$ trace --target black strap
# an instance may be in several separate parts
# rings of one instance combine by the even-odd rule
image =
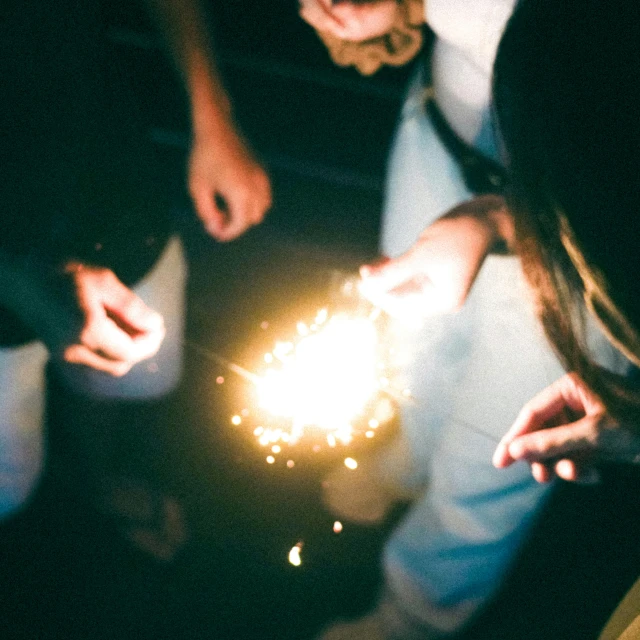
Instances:
[[[450,126],[432,98],[428,96],[425,107],[428,115],[440,140],[452,157],[456,159],[460,166],[467,189],[476,194],[493,193],[503,193],[506,182],[506,174],[504,168],[494,161],[484,156],[460,139]]]

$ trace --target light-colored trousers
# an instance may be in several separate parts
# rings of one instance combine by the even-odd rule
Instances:
[[[405,328],[398,330],[399,351],[407,356],[400,373],[417,402],[401,407],[402,431],[413,464],[411,473],[394,479],[408,487],[427,486],[387,543],[383,554],[387,592],[382,605],[392,638],[425,638],[457,631],[489,600],[501,583],[552,486],[535,483],[525,462],[497,471],[490,462],[498,440],[506,432],[525,403],[564,373],[534,316],[518,257],[492,255],[486,259],[463,310],[456,314],[427,321],[422,328],[411,333]],[[424,111],[422,81],[415,77],[402,112],[389,161],[381,252],[394,257],[409,249],[426,226],[454,206],[470,197],[456,163],[440,142]],[[605,366],[624,373],[629,363],[597,332],[592,332],[591,341],[596,358]],[[382,473],[388,476],[393,470],[383,468]]]
[[[41,342],[32,342],[16,348],[0,348],[0,520],[10,515],[24,505],[36,486],[44,464],[45,447],[43,426],[45,399],[45,369],[48,359],[47,350]],[[138,363],[125,376],[118,378],[88,368],[61,363],[56,365],[57,374],[71,390],[95,399],[130,400],[144,400],[163,396],[176,386],[181,375],[186,267],[181,241],[175,237],[170,240],[156,265],[133,290],[149,306],[163,315],[166,328],[166,336],[157,354],[151,359]]]

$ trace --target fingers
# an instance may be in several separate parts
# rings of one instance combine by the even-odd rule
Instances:
[[[216,238],[222,233],[226,224],[226,216],[224,212],[219,209],[215,201],[215,192],[206,184],[194,183],[190,185],[190,194],[193,200],[196,211],[199,217],[202,221],[207,233]]]
[[[127,333],[132,335],[143,332],[156,332],[164,330],[164,321],[161,315],[147,306],[132,290],[127,287],[111,272],[107,272],[108,281],[102,292],[102,303],[107,313],[116,324]]]
[[[581,464],[574,460],[566,459],[562,459],[555,464],[555,473],[561,478],[566,481],[570,481],[585,485],[597,484],[600,480],[600,474],[596,468],[587,464]]]
[[[107,373],[116,377],[124,376],[132,367],[133,363],[112,360],[100,355],[83,345],[74,344],[66,348],[62,356],[64,361],[73,364],[83,365],[99,371]]]
[[[347,1],[338,3],[333,3],[328,0],[301,0],[299,13],[301,17],[319,31],[327,32],[340,39],[358,42],[378,37],[389,32],[395,22],[398,10],[398,3],[394,0],[377,0],[377,2],[357,3]]]
[[[566,454],[576,455],[593,450],[596,444],[598,433],[597,428],[601,416],[586,416],[576,422],[566,425],[543,430],[520,436],[512,441],[508,446],[508,453],[513,460],[545,460],[562,457]]]
[[[304,20],[319,31],[329,32],[336,37],[342,39],[347,39],[348,33],[343,22],[342,23],[331,9],[330,3],[323,0],[301,0],[300,4],[299,15]]]
[[[207,181],[193,181],[190,190],[196,210],[208,233],[219,241],[224,242],[234,240],[252,226],[259,224],[264,218],[272,203],[272,197],[270,183],[266,173],[260,169],[254,172],[249,181],[241,182],[233,182],[224,186],[218,194],[214,185]]]
[[[563,415],[567,408],[578,413],[584,413],[587,409],[585,400],[589,409],[595,412],[600,410],[601,406],[594,402],[592,398],[586,398],[584,394],[584,385],[576,375],[567,374],[542,391],[524,406],[512,426],[503,437],[494,452],[493,465],[499,468],[506,467],[515,461],[510,448],[512,441],[521,436],[547,427],[549,422]],[[560,433],[557,437],[562,437],[565,433]]]
[[[83,313],[83,323],[76,340],[63,349],[62,357],[67,362],[85,365],[118,376],[123,375],[136,363],[156,354],[165,336],[164,320],[161,315],[151,309],[132,291],[127,287],[110,270],[90,268],[76,269],[74,273],[79,299],[79,306]]]
[[[387,292],[391,290],[410,279],[414,274],[411,264],[406,260],[404,256],[393,259],[386,257],[377,263],[369,265],[364,265],[360,267],[360,274],[362,279],[361,288],[364,295],[379,295]]]
[[[531,473],[535,480],[540,483],[549,483],[557,477],[570,482],[574,482],[584,485],[593,485],[600,481],[600,474],[596,468],[587,464],[583,464],[571,459],[562,459],[554,463],[549,463],[533,462],[531,465]]]

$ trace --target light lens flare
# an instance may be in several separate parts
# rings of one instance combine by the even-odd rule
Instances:
[[[308,427],[314,427],[341,432],[342,440],[347,436],[350,422],[362,413],[366,405],[378,389],[377,362],[378,341],[374,324],[368,318],[354,318],[341,313],[332,317],[314,333],[301,333],[302,337],[296,344],[288,343],[286,349],[277,347],[280,368],[270,368],[256,383],[259,407],[273,416],[291,420],[295,432]]]

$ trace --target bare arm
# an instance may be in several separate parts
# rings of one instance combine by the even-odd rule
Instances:
[[[185,85],[190,101],[193,138],[189,164],[189,189],[199,216],[208,232],[221,241],[231,240],[262,220],[271,203],[271,190],[267,175],[237,131],[233,120],[231,103],[223,85],[216,65],[204,9],[200,0],[145,0],[166,38]]]
[[[396,317],[409,320],[456,311],[462,307],[487,254],[499,245],[510,247],[513,243],[514,234],[513,221],[502,198],[494,195],[483,195],[459,205],[427,227],[413,246],[402,256],[392,259],[386,259],[376,265],[366,265],[361,268],[362,281],[360,290],[370,301]]]

